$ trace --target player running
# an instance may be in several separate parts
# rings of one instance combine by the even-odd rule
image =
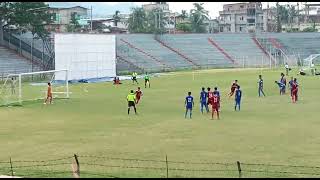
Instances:
[[[229,98],[232,97],[238,85],[238,81],[236,80],[235,80],[231,87],[231,92],[229,94]]]
[[[297,80],[295,77],[292,84],[292,102],[295,103],[296,103],[296,102],[298,99],[298,86],[299,86],[297,82]]]
[[[216,93],[219,99],[218,102],[219,102],[218,105],[218,109],[220,112],[220,92],[219,92],[217,87],[215,87],[214,90],[213,94],[214,93]]]
[[[141,90],[140,91],[140,87],[138,87],[138,91],[137,89],[135,93],[136,99],[136,104],[138,104],[143,94]]]
[[[218,113],[217,114],[217,118],[219,121],[219,114],[220,100],[220,96],[219,98],[218,94],[216,90],[213,94],[212,109],[212,121],[214,118],[214,112]]]
[[[146,73],[144,77],[145,81],[145,89],[147,86],[147,82],[150,89],[150,78],[147,72]]]
[[[205,106],[207,112],[208,114],[209,110],[207,102],[208,93],[206,92],[204,87],[202,87],[202,91],[200,93],[200,97],[201,109],[202,115],[203,113],[203,107]]]
[[[265,95],[265,94],[263,90],[263,82],[262,75],[259,75],[258,85],[259,85],[258,89],[258,93],[259,97],[261,97],[261,93],[262,93],[264,97]]]
[[[47,96],[45,100],[44,104],[48,104],[47,103],[49,99],[49,103],[52,104],[52,89],[50,81],[48,84],[47,92]]]
[[[137,73],[134,71],[132,74],[132,80],[134,85],[134,81],[135,82],[138,84],[139,84],[137,80]]]
[[[133,90],[132,91],[131,89],[130,94],[127,95],[128,109],[128,116],[130,112],[130,108],[133,107],[134,107],[135,114],[137,114],[136,106],[135,105],[136,97]]]
[[[282,89],[285,89],[285,85],[281,82],[275,81],[275,82],[279,87],[280,91],[280,95],[283,95],[284,90]]]
[[[238,109],[240,112],[240,106],[241,102],[242,92],[240,89],[240,86],[237,86],[237,88],[235,92],[235,111],[238,111],[236,109],[238,105]]]
[[[190,120],[192,117],[192,108],[194,105],[193,97],[191,96],[191,92],[188,92],[188,95],[185,99],[185,104],[186,108],[185,117],[185,119],[189,110],[190,112]]]

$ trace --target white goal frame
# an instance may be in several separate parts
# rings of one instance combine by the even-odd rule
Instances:
[[[23,95],[22,88],[22,77],[28,75],[33,75],[49,73],[64,72],[65,72],[65,77],[64,84],[65,82],[66,91],[64,92],[52,92],[52,94],[66,94],[66,98],[70,98],[69,85],[69,81],[68,76],[69,70],[65,69],[61,70],[58,70],[42,71],[26,73],[15,74],[11,74],[7,75],[7,76],[3,85],[2,89],[1,90],[1,94],[3,91],[3,89],[6,85],[8,81],[11,77],[18,77],[18,89],[19,87],[18,94],[18,102],[21,106],[23,101],[22,99]],[[54,81],[56,79],[52,78],[51,78],[50,82]],[[54,74],[53,78],[55,76]],[[38,100],[37,98],[36,100]]]

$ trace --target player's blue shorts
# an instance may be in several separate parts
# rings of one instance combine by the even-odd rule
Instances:
[[[187,104],[186,109],[188,109],[192,110],[192,105],[188,105]]]
[[[207,105],[207,101],[203,101],[202,100],[201,105],[205,105],[206,106]]]
[[[237,99],[239,100],[235,100],[236,105],[240,105],[241,99]]]

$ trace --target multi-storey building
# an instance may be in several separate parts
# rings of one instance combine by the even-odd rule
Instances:
[[[222,32],[238,32],[263,31],[263,13],[262,6],[261,2],[248,2],[250,3],[245,3],[225,4],[223,7],[223,11],[220,11],[219,14],[220,15],[218,19],[219,21],[219,31]]]
[[[82,24],[81,18],[82,19],[87,17],[88,13],[88,9],[80,6],[74,6],[76,7],[64,8],[49,7],[49,12],[53,14],[53,23],[51,23],[48,27],[49,30],[59,32],[66,32],[67,28],[67,24],[68,26],[70,24],[72,15],[74,14],[81,26]]]

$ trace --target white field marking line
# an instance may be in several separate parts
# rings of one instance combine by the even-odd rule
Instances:
[[[0,178],[21,178],[23,177],[14,176],[0,175]]]
[[[164,73],[161,75],[180,75],[194,73],[198,74],[203,73],[212,73],[225,72],[229,72],[244,71],[248,71],[248,70],[252,71],[256,70],[257,71],[261,70],[261,69],[261,68],[230,68],[231,69],[212,69],[200,70],[190,71],[174,72]],[[263,68],[262,69],[265,69],[263,70],[267,70],[270,68]]]

